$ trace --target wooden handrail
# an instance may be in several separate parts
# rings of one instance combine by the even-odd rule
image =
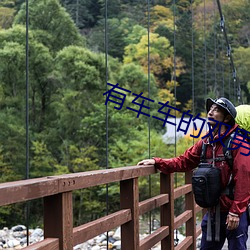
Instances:
[[[74,241],[74,245],[76,245],[86,241],[95,237],[95,236],[111,230],[132,220],[131,213],[130,209],[124,209],[119,211],[103,217],[94,221],[85,224],[77,227],[73,229]]]
[[[44,240],[22,249],[53,250],[72,250],[75,245],[82,243],[96,236],[111,230],[117,227],[121,226],[121,239],[122,249],[139,250],[146,250],[152,247],[157,243],[161,241],[161,249],[196,249],[196,238],[201,231],[200,227],[196,227],[196,214],[201,210],[195,203],[193,197],[191,183],[191,173],[187,173],[185,178],[186,184],[178,188],[174,189],[174,183],[173,174],[167,175],[160,173],[160,194],[143,201],[139,202],[139,185],[138,178],[142,176],[149,176],[157,173],[155,166],[130,166],[120,168],[100,170],[70,174],[31,179],[5,183],[0,184],[0,206],[22,202],[40,198],[44,198]],[[120,210],[98,219],[73,228],[73,212],[72,191],[111,183],[120,182]],[[157,230],[141,240],[139,238],[139,216],[151,211],[159,206],[161,215],[160,217],[161,225]],[[183,225],[186,224],[186,238],[176,247],[174,247],[174,230]],[[185,204],[186,210],[176,218],[174,216],[174,200],[181,196],[185,196]]]
[[[156,173],[155,167],[151,166],[134,166],[130,167],[124,167],[112,169],[102,170],[98,170],[71,174],[67,174],[56,176],[51,176],[40,178],[36,178],[27,180],[23,180],[5,183],[0,183],[0,206],[21,202],[44,197],[48,196],[69,191],[77,190],[110,183],[117,182],[124,180],[136,178],[142,176],[147,176]]]

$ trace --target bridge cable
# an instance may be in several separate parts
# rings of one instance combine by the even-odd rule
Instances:
[[[205,98],[207,98],[207,52],[206,35],[206,0],[204,0],[204,23],[203,27],[204,27],[203,33],[204,39],[204,90]]]
[[[148,42],[148,79],[147,84],[148,82],[148,97],[150,100],[150,0],[147,0],[147,13],[148,11],[147,18],[147,24],[148,38],[147,36]],[[151,146],[150,148],[151,142],[150,138],[151,136],[151,130],[150,109],[148,109],[149,116],[148,119],[148,158],[151,158]],[[150,210],[149,215],[149,233],[151,233],[152,223],[152,213]],[[149,193],[149,197],[151,197],[152,192],[151,191],[151,175],[148,176]],[[150,106],[150,101],[148,101],[148,106]]]
[[[192,47],[191,51],[192,57],[191,63],[192,67],[191,72],[192,90],[192,113],[195,114],[195,90],[194,85],[195,87],[194,74],[194,17],[193,4],[193,0],[191,0],[191,31],[192,31],[191,33]],[[194,120],[193,122],[193,135],[194,133]],[[192,139],[194,145],[194,136]]]
[[[192,47],[192,63],[191,61],[192,65],[191,75],[192,83],[192,108],[194,114],[195,112],[194,97],[195,97],[194,80],[194,29],[193,24],[194,26],[193,22],[194,18],[193,7],[193,0],[191,0],[191,22],[192,28],[191,26],[192,33],[191,31]]]
[[[26,126],[26,172],[25,179],[29,179],[29,0],[26,0],[26,44],[25,48],[26,58],[26,84],[26,122],[25,120]],[[27,232],[26,233],[27,245],[29,245],[29,215],[30,207],[30,203],[29,201],[25,203],[25,208],[26,224],[26,228]]]
[[[105,38],[104,36],[105,44],[105,77],[106,83],[105,81],[106,87],[106,93],[108,90],[108,84],[107,86],[108,78],[108,38],[108,25],[107,21],[108,17],[108,0],[105,0],[105,21],[104,25],[105,31]],[[108,148],[109,144],[108,139],[109,135],[108,130],[109,126],[108,113],[108,105],[104,105],[106,106],[106,169],[110,168],[109,167],[108,156]],[[109,187],[107,183],[106,185],[106,215],[108,215],[109,209]],[[107,233],[107,244],[106,246],[108,250],[109,241],[108,240],[108,231]]]
[[[177,105],[176,99],[177,101],[177,92],[176,75],[176,2],[177,1],[173,0],[173,22],[174,28],[173,37],[173,41],[174,53],[173,58],[174,68],[173,72],[174,90],[174,103],[175,109]],[[174,146],[175,158],[177,154],[177,129],[175,125],[175,147]],[[174,241],[175,241],[175,245],[178,245],[179,240],[178,237],[178,231],[176,228],[175,233],[176,233]],[[177,187],[177,181],[178,175],[179,174],[175,173],[175,187]],[[175,123],[176,125],[176,110],[175,111]]]
[[[79,27],[79,0],[76,0],[76,25],[78,29]]]
[[[222,96],[225,96],[225,74],[224,70],[225,72],[224,62],[223,58],[221,56],[225,46],[224,42],[224,38],[223,40],[221,40],[221,36],[219,34],[220,39],[218,39],[219,46],[218,44],[219,50],[219,55],[221,63],[220,64],[220,69],[222,84]]]
[[[239,80],[237,82],[237,74],[236,69],[234,63],[231,46],[228,39],[226,27],[225,23],[225,19],[223,15],[221,6],[220,1],[221,0],[216,0],[219,12],[220,18],[220,27],[222,32],[223,32],[227,47],[227,57],[229,58],[230,62],[230,68],[232,71],[232,76],[234,84],[234,89],[233,93],[236,90],[238,102],[240,105],[242,102],[242,97],[241,88]],[[236,83],[237,85],[237,90],[236,87]]]
[[[214,93],[216,94],[216,98],[218,94],[217,87],[218,89],[217,85],[218,87],[217,80],[217,39],[216,24],[215,26],[216,21],[215,6],[215,0],[213,2],[213,7],[214,23],[213,27],[214,43]]]
[[[232,76],[228,75],[228,79],[229,93],[229,99],[231,99],[231,77]],[[231,68],[230,64],[229,67],[229,73],[231,69]]]
[[[173,74],[172,79],[174,82],[174,105],[176,109],[176,106],[177,93],[176,82],[176,4],[175,0],[173,0],[173,23],[174,27],[173,34],[173,44],[174,48],[173,61]],[[177,140],[177,135],[176,126],[175,129],[175,142],[174,153],[176,157],[177,151],[177,143],[176,138]],[[175,125],[176,123],[176,110],[175,111]],[[175,182],[177,182],[177,178],[175,178]]]

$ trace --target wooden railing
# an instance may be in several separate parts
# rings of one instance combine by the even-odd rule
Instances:
[[[29,250],[72,250],[75,245],[85,242],[94,237],[120,226],[121,228],[121,250],[147,250],[161,241],[161,250],[178,249],[196,249],[196,238],[200,235],[201,231],[200,227],[196,226],[196,215],[201,209],[195,204],[190,183],[191,173],[185,173],[186,184],[178,188],[174,189],[174,185],[173,174],[167,175],[160,173],[160,194],[143,201],[139,203],[139,191],[138,178],[142,176],[147,176],[155,174],[157,170],[152,166],[133,166],[119,168],[93,171],[70,174],[25,180],[0,184],[0,206],[17,203],[40,198],[43,198],[44,210],[44,240],[26,247],[22,249]],[[77,227],[73,228],[73,212],[72,191],[110,183],[119,181],[120,185],[120,210],[116,212]],[[146,238],[139,240],[139,216],[156,208],[160,206],[160,227]],[[178,228],[185,223],[186,228],[186,238],[174,248],[174,230]],[[174,218],[174,200],[181,196],[185,196],[185,212]]]

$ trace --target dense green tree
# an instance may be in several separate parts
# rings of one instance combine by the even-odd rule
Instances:
[[[21,95],[20,97],[19,93],[25,93],[22,85],[25,81],[25,55],[24,46],[21,45],[15,42],[10,42],[5,44],[3,48],[0,51],[0,56],[1,60],[0,64],[1,76],[1,81],[3,85],[4,96],[11,97],[10,102],[12,102],[12,106],[16,106],[17,110],[21,111],[21,108],[23,104],[20,100]]]
[[[154,119],[153,115],[160,117],[158,101],[168,102],[186,110],[192,108],[191,95],[192,80],[195,85],[195,111],[204,111],[203,101],[206,95],[215,96],[221,94],[232,95],[232,89],[224,88],[222,77],[229,79],[231,72],[227,72],[230,66],[225,56],[226,52],[225,44],[221,42],[224,38],[219,29],[219,17],[217,7],[213,0],[206,1],[206,11],[202,0],[192,1],[182,0],[177,2],[157,0],[152,2],[125,0],[117,1],[91,0],[45,0],[39,1],[29,0],[29,59],[30,155],[30,176],[35,177],[134,165],[141,159],[153,156],[170,157],[183,152],[193,142],[184,137],[176,146],[163,144],[161,136],[165,131],[161,121]],[[21,179],[25,178],[26,126],[25,122],[26,74],[25,62],[26,50],[26,12],[24,0],[11,1],[5,0],[0,3],[0,48],[0,178],[1,182]],[[235,62],[244,92],[245,99],[249,99],[247,61],[249,42],[249,1],[221,0],[228,30],[229,40],[234,50]],[[97,218],[106,212],[106,185],[74,192],[74,225]],[[7,206],[0,209],[1,225],[14,224],[24,219],[23,204],[19,206]],[[131,91],[120,109],[117,103],[107,102],[105,92],[111,89],[106,81]],[[142,93],[154,101],[146,111],[151,117],[141,114],[137,119],[137,113],[126,108],[138,108],[134,102],[135,94]],[[119,185],[113,182],[109,187],[109,210],[113,211],[119,208]],[[39,218],[42,213],[41,201],[35,201],[31,206],[31,223],[42,223]],[[149,178],[140,178],[140,200],[147,198],[149,191]],[[157,194],[159,190],[159,179],[156,175],[152,180],[152,194]],[[181,185],[182,176],[176,176],[175,186]],[[194,61],[192,61],[192,45],[194,49]],[[148,48],[151,54],[148,58]],[[13,22],[14,16],[20,8]]]
[[[226,25],[227,31],[230,35],[232,35],[231,41],[230,41],[233,45],[238,47],[240,44],[240,42],[242,42],[242,46],[249,46],[248,39],[249,41],[249,32],[247,28],[249,28],[249,17],[250,5],[249,1],[245,0],[234,1],[230,0],[227,4],[223,5],[223,12],[225,16]]]
[[[156,97],[157,91],[155,79],[153,75],[151,74],[149,79],[147,74],[143,71],[143,68],[139,65],[133,63],[129,63],[122,66],[120,70],[120,73],[118,79],[119,84],[129,90],[133,91],[134,93],[138,93],[143,92],[144,94],[148,94],[148,80],[151,81],[150,82],[151,86],[150,90],[152,97]]]
[[[55,169],[56,163],[55,159],[54,159],[44,143],[44,142],[33,141],[32,143],[31,150],[33,152],[33,156],[30,163],[30,177],[32,178],[36,177],[40,177],[57,174],[56,173]]]
[[[65,7],[70,14],[76,25],[80,29],[81,29],[85,32],[87,32],[87,29],[92,28],[97,23],[100,18],[101,5],[98,0],[61,0],[62,5]]]
[[[31,124],[37,131],[41,131],[46,121],[47,123],[45,113],[49,105],[51,92],[53,94],[53,87],[51,83],[50,75],[52,68],[52,57],[50,53],[48,48],[34,39],[33,32],[30,32],[29,51],[29,82],[31,90],[30,92],[31,104]],[[9,41],[15,41],[16,44],[15,49],[20,48],[20,56],[16,56],[15,60],[10,60],[11,63],[6,63],[7,58],[5,55],[2,61],[4,64],[2,70],[6,69],[6,72],[12,70],[12,72],[16,68],[15,74],[10,74],[8,79],[3,79],[4,84],[7,86],[11,86],[15,83],[15,86],[11,87],[20,89],[12,89],[12,93],[18,92],[24,94],[19,96],[24,96],[25,90],[25,52],[25,28],[21,26],[14,26],[14,28],[4,31],[0,35],[0,40]],[[10,46],[11,42],[10,42],[5,45]],[[8,73],[3,75],[8,76]],[[5,69],[6,65],[9,67]],[[14,76],[17,79],[13,79]],[[6,46],[4,49],[7,50]],[[16,62],[20,61],[19,64]],[[4,88],[7,90],[8,88]]]
[[[30,0],[29,3],[29,26],[30,30],[36,31],[36,38],[46,46],[54,52],[60,50],[66,46],[73,45],[84,45],[83,39],[73,21],[70,16],[62,6],[60,5],[58,0],[43,0],[38,2],[34,0]],[[24,3],[15,18],[14,24],[19,24],[26,25],[26,12],[25,3]]]
[[[248,48],[240,47],[236,49],[234,54],[235,56],[235,63],[238,70],[238,72],[237,72],[240,77],[237,78],[237,86],[239,83],[243,86],[241,86],[244,91],[243,94],[243,98],[245,99],[241,100],[245,103],[248,103],[250,100],[249,96],[250,90],[250,80],[249,64],[250,48]]]
[[[176,58],[177,64],[176,62],[177,67],[175,67],[173,57],[173,48],[167,38],[161,37],[155,33],[151,33],[149,37],[149,42],[148,40],[148,36],[146,35],[141,38],[139,43],[127,45],[125,49],[124,64],[133,62],[142,66],[145,72],[147,72],[149,66],[150,68],[150,72],[156,77],[157,81],[157,86],[160,88],[165,88],[167,81],[173,80],[174,73],[178,76],[183,72],[183,63],[180,58]],[[148,43],[150,43],[150,49],[148,52]],[[148,62],[148,56],[150,56],[150,62]],[[174,66],[175,68],[175,73],[174,70]]]
[[[127,36],[125,37],[126,45],[135,44],[139,43],[142,37],[142,36],[146,36],[148,33],[147,29],[140,25],[137,24],[133,26],[131,32],[128,32]]]
[[[25,126],[24,121],[21,116],[22,115],[13,114],[13,108],[9,108],[7,109],[1,109],[3,110],[0,114],[1,121],[0,124],[0,133],[1,149],[1,153],[3,157],[2,162],[3,165],[1,169],[1,175],[0,182],[19,180],[25,178],[26,171],[25,166],[25,152],[26,154],[25,145]]]
[[[147,10],[147,4],[142,0],[132,0],[134,1],[128,0],[120,0],[122,1],[110,0],[108,1],[102,0],[97,1],[101,4],[101,13],[103,17],[103,19],[106,15],[109,17],[107,18],[122,17],[120,18],[126,17],[131,18],[136,21],[139,22],[144,18],[146,10]],[[106,6],[107,8],[107,14],[106,12]]]
[[[0,49],[0,72],[1,94],[0,104],[1,108],[0,137],[4,158],[4,164],[16,174],[14,175],[8,175],[7,168],[5,173],[7,176],[2,176],[4,181],[5,180],[23,179],[25,175],[25,136],[25,108],[25,92],[22,86],[25,81],[24,73],[25,67],[24,63],[25,59],[24,47],[16,42],[11,42],[7,43],[1,43],[2,47]]]
[[[103,55],[95,54],[83,48],[73,46],[69,46],[60,52],[55,59],[55,70],[54,74],[58,82],[60,91],[58,91],[57,96],[59,103],[54,105],[58,105],[57,109],[58,115],[64,116],[69,115],[69,122],[73,122],[77,124],[83,115],[91,111],[94,103],[99,100],[102,95],[102,90],[104,90],[106,85],[102,78],[105,76],[105,68]],[[69,128],[74,129],[72,126],[66,126]],[[75,117],[73,120],[71,116]],[[62,107],[65,110],[61,110]],[[62,128],[63,130],[68,128]]]
[[[121,60],[124,54],[124,48],[129,44],[127,38],[132,31],[134,22],[131,19],[125,18],[120,19],[116,18],[111,18],[107,19],[106,42],[104,41],[105,33],[104,35],[105,29],[104,19],[101,20],[95,28],[94,27],[90,33],[89,31],[87,38],[88,46],[91,50],[103,52],[107,51],[108,55]]]
[[[50,76],[52,68],[52,57],[49,51],[49,49],[42,44],[36,41],[33,35],[33,32],[30,32],[29,47],[29,78],[31,105],[31,118],[30,123],[35,131],[41,131],[45,123],[47,122],[45,114],[50,102],[50,95],[54,91]],[[2,61],[1,59],[2,66],[0,70],[2,71],[2,80],[6,97],[15,96],[19,98],[23,101],[17,100],[17,103],[13,103],[17,111],[21,111],[24,115],[24,111],[25,83],[25,69],[26,65],[25,58],[25,28],[22,26],[15,26],[8,30],[0,32],[0,40],[4,46],[1,51],[2,55]],[[15,101],[14,97],[11,101]],[[7,72],[13,72],[10,74]]]

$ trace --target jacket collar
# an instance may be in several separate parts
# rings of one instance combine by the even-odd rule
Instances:
[[[240,125],[236,124],[232,126],[229,131],[227,130],[219,134],[221,135],[219,137],[218,132],[212,139],[210,135],[208,136],[206,136],[210,133],[208,131],[204,137],[206,138],[203,139],[204,143],[208,143],[209,145],[210,141],[218,140],[217,139],[221,138],[223,139],[227,137],[236,130],[236,128]]]

